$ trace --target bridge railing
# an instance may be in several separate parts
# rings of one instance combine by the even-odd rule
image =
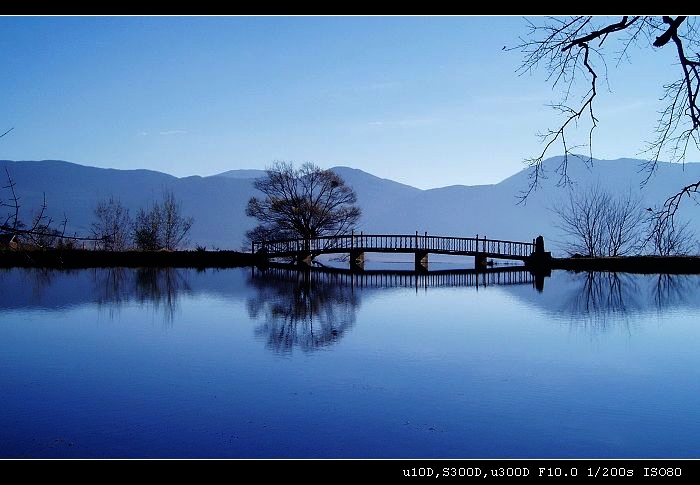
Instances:
[[[304,252],[317,253],[332,250],[379,250],[406,249],[449,252],[489,253],[525,257],[533,253],[535,249],[535,241],[529,242],[488,239],[477,235],[473,238],[467,237],[439,236],[424,234],[365,234],[361,232],[334,236],[325,236],[308,239],[289,239],[270,241],[256,241],[252,243],[252,252],[256,253],[262,249],[269,254],[287,254]]]

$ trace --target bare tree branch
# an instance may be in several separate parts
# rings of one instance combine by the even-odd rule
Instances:
[[[677,61],[677,80],[661,87],[664,93],[660,100],[667,106],[659,112],[654,138],[639,154],[646,154],[648,158],[643,168],[648,173],[642,184],[648,183],[659,161],[666,156],[670,162],[684,163],[690,147],[700,149],[700,108],[697,101],[700,88],[700,39],[696,27],[696,17],[678,16],[624,16],[617,18],[590,16],[573,16],[568,17],[544,17],[533,20],[525,19],[530,29],[527,37],[519,39],[519,44],[507,50],[519,50],[523,55],[523,61],[517,71],[520,75],[533,72],[542,66],[546,72],[546,82],[562,89],[562,101],[550,106],[562,114],[562,121],[557,128],[547,130],[541,137],[544,147],[538,155],[524,160],[531,169],[529,187],[520,194],[520,202],[524,202],[546,177],[542,165],[544,158],[558,142],[563,149],[562,162],[554,169],[559,178],[558,185],[569,185],[568,165],[571,158],[575,157],[590,165],[593,160],[593,136],[599,121],[596,116],[594,102],[598,94],[598,83],[601,78],[608,82],[606,59],[615,58],[616,62],[629,61],[632,46],[650,51],[673,45]],[[672,218],[683,196],[697,193],[699,182],[682,188],[665,202],[665,216]],[[590,124],[586,143],[577,145],[569,143],[567,135],[585,119]],[[587,81],[588,87],[575,104],[569,102],[574,92],[575,81],[580,78]],[[618,47],[617,51],[612,53],[604,49],[604,44]],[[577,153],[580,148],[588,148],[587,156]]]

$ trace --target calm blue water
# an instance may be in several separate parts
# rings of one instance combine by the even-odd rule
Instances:
[[[262,272],[248,268],[206,271],[105,269],[70,271],[0,270],[0,458],[700,458],[700,277],[553,273],[539,292],[523,274],[414,276],[402,274],[354,279],[345,275]]]

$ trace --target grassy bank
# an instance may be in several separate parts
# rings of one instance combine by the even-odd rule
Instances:
[[[550,269],[560,269],[580,272],[585,271],[604,271],[649,274],[700,274],[700,256],[626,256],[622,257],[587,257],[551,258]]]

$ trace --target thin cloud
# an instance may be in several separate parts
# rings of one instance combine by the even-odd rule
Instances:
[[[374,121],[368,122],[368,125],[373,126],[421,126],[430,125],[435,123],[439,120],[435,118],[412,118],[408,119],[405,119],[393,121]]]
[[[186,134],[189,132],[185,130],[170,130],[168,131],[162,131],[158,133],[161,135],[166,136],[175,135]]]

